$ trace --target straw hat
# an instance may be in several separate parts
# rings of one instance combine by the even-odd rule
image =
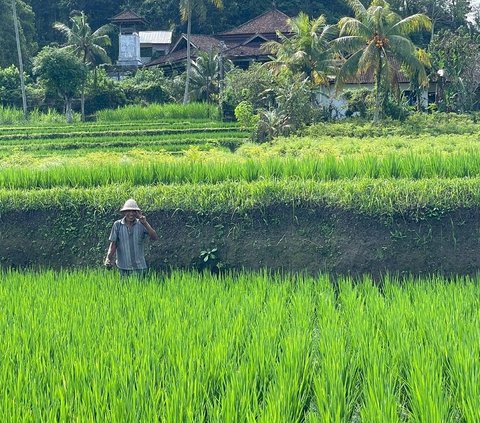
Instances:
[[[137,203],[134,199],[128,199],[120,210],[121,212],[128,211],[140,211],[140,209]]]

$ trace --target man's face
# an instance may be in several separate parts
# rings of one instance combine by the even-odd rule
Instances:
[[[136,220],[138,213],[137,211],[132,210],[128,210],[124,212],[125,219],[127,222],[128,223],[132,223]]]

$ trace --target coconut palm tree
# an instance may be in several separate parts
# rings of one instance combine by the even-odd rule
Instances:
[[[268,62],[268,66],[278,73],[286,70],[296,73],[302,73],[312,82],[316,85],[321,85],[328,82],[328,76],[332,74],[333,70],[332,51],[330,43],[337,31],[335,26],[327,25],[325,17],[322,15],[316,19],[310,19],[308,15],[301,11],[298,16],[288,20],[292,34],[287,36],[281,33],[277,34],[281,41],[271,41],[266,43],[264,48],[275,56],[271,62]]]
[[[195,99],[210,102],[214,96],[218,95],[221,82],[221,71],[228,72],[233,68],[233,63],[227,59],[225,60],[220,53],[214,50],[207,51],[209,52],[200,51],[196,60],[192,63],[191,76],[191,92],[195,94]]]
[[[104,47],[111,45],[111,41],[107,33],[110,28],[110,25],[104,25],[92,33],[87,17],[83,11],[70,18],[71,28],[64,24],[56,22],[53,27],[65,35],[67,41],[64,49],[72,52],[81,59],[84,64],[94,68],[95,73],[96,67],[99,63],[110,63],[110,59]],[[85,119],[84,109],[85,99],[85,87],[83,87],[81,94],[81,110],[82,120]]]
[[[408,37],[414,32],[422,30],[429,30],[431,24],[429,18],[422,14],[417,14],[404,18],[391,11],[388,3],[384,0],[373,0],[367,9],[359,0],[345,0],[354,11],[355,17],[343,17],[338,24],[340,32],[338,38],[332,42],[340,52],[348,54],[337,75],[337,88],[341,87],[347,79],[353,76],[360,76],[371,72],[374,76],[375,98],[374,121],[378,123],[383,106],[383,100],[390,87],[395,85],[400,67],[406,69],[408,74],[415,74],[420,84],[425,86],[428,82],[424,64],[419,59],[416,52],[416,47]]]
[[[186,76],[184,96],[183,103],[186,104],[189,102],[189,86],[191,71],[191,50],[190,46],[191,32],[191,23],[193,10],[201,20],[204,20],[206,16],[206,0],[180,0],[179,6],[182,21],[187,23],[187,40],[186,38],[187,46],[186,71]],[[222,8],[223,4],[222,0],[208,0],[218,8]]]

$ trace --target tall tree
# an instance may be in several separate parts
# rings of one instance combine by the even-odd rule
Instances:
[[[221,73],[230,71],[233,67],[233,63],[229,60],[225,60],[220,53],[214,50],[210,50],[209,52],[200,51],[197,58],[192,64],[191,85],[192,91],[195,95],[195,99],[208,102],[212,101],[214,96],[218,96],[221,82],[223,84]]]
[[[437,103],[440,111],[457,111],[462,112],[475,110],[479,108],[480,88],[480,35],[474,35],[463,29],[453,32],[444,30],[436,34],[429,48],[433,69],[439,88]],[[444,84],[447,79],[449,84]]]
[[[448,29],[455,31],[458,27],[466,25],[468,21],[468,16],[473,8],[474,1],[470,0],[390,0],[390,4],[393,10],[397,11],[400,15],[405,17],[417,13],[422,13],[428,16],[431,21],[430,41],[432,41],[435,33],[444,29]]]
[[[426,85],[428,81],[424,65],[417,55],[415,46],[408,36],[417,31],[430,29],[430,20],[424,14],[416,14],[402,19],[399,15],[390,10],[389,4],[383,0],[373,0],[371,4],[367,9],[359,0],[346,0],[354,12],[355,17],[344,17],[339,22],[340,35],[333,43],[339,51],[348,54],[337,75],[337,87],[341,86],[349,77],[370,73],[374,76],[375,98],[374,121],[378,123],[383,107],[383,100],[390,87],[395,85],[396,79],[400,67],[404,67],[409,74],[415,74],[422,85]]]
[[[186,74],[185,89],[183,103],[186,104],[189,102],[189,86],[191,70],[191,48],[190,44],[191,36],[191,29],[192,15],[194,10],[200,20],[204,20],[206,16],[206,0],[180,0],[180,10],[182,21],[187,23],[187,47],[186,70]],[[222,0],[208,0],[211,2],[218,8],[224,7]]]
[[[94,71],[99,63],[110,63],[110,59],[104,47],[111,44],[110,38],[106,33],[109,29],[109,25],[105,25],[93,32],[88,23],[87,17],[83,11],[70,18],[71,27],[58,22],[54,24],[54,28],[62,33],[66,36],[67,40],[66,44],[63,48],[71,52],[81,59],[84,64],[90,67],[93,67]],[[82,120],[85,119],[84,107],[85,101],[85,90],[82,86],[81,101],[81,110]]]
[[[265,48],[273,53],[277,57],[268,65],[279,70],[288,70],[294,73],[301,73],[315,85],[324,84],[328,82],[328,76],[332,74],[334,68],[330,43],[336,33],[336,27],[332,26],[326,24],[326,19],[323,15],[315,19],[310,19],[307,14],[301,12],[298,16],[288,20],[292,35],[288,36],[279,33],[280,41],[271,41],[265,44]]]
[[[44,84],[47,90],[56,94],[63,98],[65,105],[65,113],[68,124],[73,121],[72,107],[71,105],[73,97],[76,96],[80,88],[84,86],[87,76],[87,67],[80,59],[71,52],[63,49],[45,47],[34,59],[34,65],[33,72],[38,76],[40,81]]]

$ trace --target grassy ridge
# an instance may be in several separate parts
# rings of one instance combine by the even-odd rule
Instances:
[[[132,185],[200,183],[218,183],[230,181],[246,181],[296,179],[318,181],[330,181],[354,179],[429,179],[434,178],[445,179],[475,177],[480,177],[480,151],[469,154],[452,154],[448,156],[436,154],[425,156],[411,154],[406,156],[389,155],[385,157],[367,156],[360,156],[337,158],[330,156],[323,158],[268,157],[257,159],[223,155],[212,153],[202,154],[196,159],[190,154],[177,158],[166,155],[149,154],[145,152],[140,158],[123,157],[119,160],[112,154],[90,162],[58,159],[33,161],[29,167],[16,165],[16,160],[8,160],[12,164],[0,173],[0,188],[16,189],[50,188],[58,186],[87,188],[117,183],[127,183]],[[215,140],[198,140],[199,145],[214,144]],[[164,146],[179,149],[181,144],[173,144],[170,139],[168,144]],[[189,147],[196,143],[195,139],[184,140]],[[129,143],[116,144],[125,148]]]
[[[237,131],[217,131],[207,134],[202,132],[196,133],[147,136],[125,136],[80,138],[70,137],[53,140],[49,139],[29,141],[21,140],[12,140],[0,143],[0,156],[4,158],[3,166],[14,162],[19,166],[26,163],[27,157],[33,161],[29,166],[35,168],[36,156],[44,158],[52,158],[56,161],[61,160],[65,156],[82,156],[91,152],[112,152],[112,160],[115,160],[115,151],[121,149],[125,150],[142,149],[146,152],[166,150],[174,152],[187,149],[192,146],[214,147],[215,146],[233,148],[238,148],[246,141],[245,134]]]
[[[354,211],[371,215],[391,216],[397,214],[407,214],[416,217],[437,216],[459,208],[480,208],[480,178],[461,179],[383,180],[364,179],[328,182],[289,180],[278,181],[268,180],[252,182],[228,182],[216,184],[179,184],[148,186],[111,185],[94,188],[62,188],[22,190],[0,190],[0,212],[23,210],[86,208],[97,210],[118,210],[119,199],[134,197],[149,210],[180,209],[206,213],[232,213],[253,208],[259,208],[278,203],[295,206],[306,205],[318,205]]]
[[[38,125],[24,126],[0,126],[0,139],[7,139],[9,135],[23,136],[33,138],[36,134],[41,135],[46,135],[50,134],[55,136],[59,133],[62,134],[79,133],[87,135],[91,133],[97,133],[119,130],[119,131],[140,130],[166,129],[211,128],[239,128],[238,124],[231,122],[223,122],[206,119],[192,119],[188,120],[172,119],[155,120],[101,123],[81,123],[70,125],[63,124],[59,125],[42,126]]]
[[[354,285],[349,279],[339,280],[336,293],[327,276],[314,279],[247,274],[215,280],[196,274],[176,272],[169,276],[121,284],[116,273],[84,272],[3,273],[0,288],[0,323],[1,385],[9,394],[0,399],[0,418],[4,421],[96,420],[105,421],[211,421],[231,422],[255,420],[268,422],[359,421],[379,422],[414,421],[478,421],[480,417],[478,382],[480,345],[478,332],[480,287],[477,279],[462,279],[449,283],[440,278],[404,281],[403,285],[387,279],[379,290],[368,278]]]

